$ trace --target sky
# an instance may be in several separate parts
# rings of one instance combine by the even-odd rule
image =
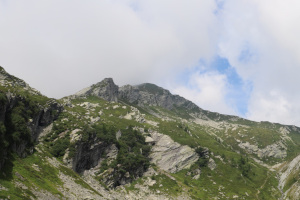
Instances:
[[[300,126],[300,93],[298,88],[300,84],[300,22],[300,1],[296,0],[179,0],[38,0],[0,0],[0,65],[8,72],[24,80],[33,87],[50,97],[59,98],[72,94],[107,77],[112,77],[119,86],[129,84],[133,85],[148,82],[161,86],[192,101],[203,109],[225,114],[236,115],[256,121],[269,121]]]

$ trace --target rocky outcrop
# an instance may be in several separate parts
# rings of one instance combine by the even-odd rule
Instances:
[[[280,171],[279,183],[279,187],[282,191],[286,185],[288,181],[294,180],[294,183],[291,184],[289,188],[288,187],[284,194],[284,199],[290,199],[286,197],[288,196],[292,199],[299,199],[300,197],[300,183],[294,178],[297,177],[300,171],[300,155],[299,155],[293,159],[290,163],[285,163],[287,164],[283,165]]]
[[[86,175],[91,174],[94,176],[99,173],[101,166],[103,161],[106,160],[107,165],[110,165],[117,157],[119,150],[115,144],[111,144],[101,141],[95,136],[91,136],[88,140],[84,142],[82,141],[78,141],[76,147],[76,152],[74,157],[69,160],[64,158],[64,162],[67,164],[72,163],[72,168],[75,172]],[[144,171],[143,166],[140,166],[133,174],[129,174],[129,172],[126,172],[125,175],[120,173],[117,169],[109,168],[100,174],[98,175],[101,177],[101,181],[105,184],[107,188],[114,188],[120,185],[124,185],[133,181],[135,176],[139,177],[143,175]]]
[[[146,83],[136,86],[132,86],[128,85],[124,86],[119,89],[119,98],[128,102],[131,103],[137,104],[139,106],[159,106],[164,108],[170,110],[176,107],[180,107],[182,106],[186,108],[187,109],[200,109],[195,104],[177,95],[172,95],[169,91],[157,86],[153,84]]]
[[[60,104],[55,100],[49,100],[46,105],[41,108],[36,116],[34,117],[29,125],[30,128],[32,133],[32,137],[33,141],[37,141],[38,138],[43,129],[49,125],[55,120],[56,120],[59,115],[63,110],[63,106]]]
[[[179,143],[175,142],[168,136],[153,131],[150,135],[145,138],[145,142],[152,146],[151,155],[150,153],[151,162],[155,164],[160,168],[168,172],[175,173],[183,169],[189,168],[194,163],[198,160],[199,156],[193,149],[185,145],[180,145]],[[86,142],[78,141],[76,147],[76,152],[74,157],[71,162],[73,170],[80,174],[84,174],[99,170],[102,160],[106,159],[110,164],[117,156],[118,150],[114,144],[110,145],[97,139],[96,137],[90,136]],[[125,173],[125,175],[119,174],[118,170],[110,168],[100,174],[102,182],[109,188],[113,188],[120,185],[124,185],[133,181],[135,177],[139,177],[143,175],[145,171],[144,167],[142,166],[137,168],[133,174],[128,172]]]
[[[72,168],[75,172],[79,173],[83,173],[86,170],[88,170],[97,166],[98,165],[101,158],[105,158],[105,154],[106,150],[111,146],[107,143],[99,141],[94,137],[89,139],[87,142],[78,142],[76,146],[76,151],[75,155],[72,159],[71,164],[72,162]]]
[[[281,159],[286,157],[287,155],[287,148],[283,143],[282,141],[278,141],[280,142],[269,145],[262,149],[259,149],[257,145],[250,144],[249,142],[243,143],[239,143],[238,146],[246,151],[247,153],[252,154],[256,154],[259,158],[268,157],[280,158]]]
[[[183,169],[189,168],[189,167],[199,159],[198,155],[193,149],[186,145],[181,145],[178,143],[173,141],[169,136],[165,135],[156,132],[152,132],[154,133],[151,133],[151,137],[155,143],[152,147],[152,153],[150,154],[151,160],[152,158],[151,162],[155,164],[160,168],[168,172],[175,173]],[[148,141],[150,141],[149,139],[148,137]]]
[[[118,100],[119,87],[114,83],[112,78],[105,78],[104,80],[100,82],[82,90],[76,93],[74,96],[90,96],[88,95],[97,96],[102,98],[105,100],[109,101],[113,101],[117,102]]]
[[[119,88],[119,98],[122,99],[123,99],[131,103],[137,103],[140,97],[139,91],[138,87],[129,85],[126,85]]]
[[[208,164],[208,168],[211,168],[209,169],[214,170],[217,166],[215,162],[212,158],[209,158]]]

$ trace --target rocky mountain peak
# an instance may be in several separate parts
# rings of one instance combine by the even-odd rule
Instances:
[[[112,78],[105,78],[99,83],[105,83],[113,85],[115,85],[115,84]]]
[[[102,98],[108,101],[113,101],[117,102],[118,100],[118,95],[119,87],[116,85],[115,84],[112,78],[106,78],[103,80],[95,84],[76,93],[75,96],[88,96],[92,95],[93,96],[97,96]]]
[[[100,82],[82,90],[75,94],[75,96],[91,96],[89,95],[97,96],[109,101],[123,101],[128,102],[132,104],[136,104],[140,106],[159,106],[169,110],[173,109],[175,107],[180,107],[182,106],[187,109],[200,109],[195,104],[178,95],[172,95],[169,91],[158,86],[154,84],[146,83],[135,86],[130,85],[126,85],[119,88],[114,82],[112,78],[106,78]]]
[[[114,82],[112,78],[106,78],[101,81],[91,86],[94,89],[99,88],[103,88],[112,89],[112,90],[116,88],[117,87],[118,89],[118,87]]]

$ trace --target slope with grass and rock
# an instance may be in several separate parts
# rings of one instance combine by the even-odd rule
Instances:
[[[254,122],[234,116],[224,115],[204,110],[193,103],[158,86],[148,83],[135,86],[127,85],[119,87],[109,78],[84,89],[73,95],[57,100],[47,98],[21,80],[9,74],[1,67],[0,76],[1,90],[0,95],[1,148],[0,199],[7,199],[295,199],[299,198],[299,183],[300,128],[267,122]]]

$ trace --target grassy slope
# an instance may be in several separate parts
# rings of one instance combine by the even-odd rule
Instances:
[[[192,196],[196,199],[199,198],[205,199],[217,196],[231,198],[235,195],[251,199],[257,196],[272,199],[278,197],[279,193],[277,190],[277,180],[274,178],[276,174],[267,173],[267,169],[257,164],[250,159],[251,167],[251,174],[249,178],[241,176],[241,171],[236,167],[231,165],[232,160],[238,162],[240,155],[231,150],[229,146],[223,144],[213,136],[207,133],[207,128],[186,120],[181,120],[178,115],[173,112],[158,108],[150,108],[154,111],[168,117],[170,120],[163,120],[145,112],[145,119],[158,122],[159,126],[152,126],[146,123],[139,123],[134,120],[128,120],[119,117],[131,112],[129,105],[124,109],[122,104],[114,103],[110,103],[91,97],[87,99],[75,100],[73,102],[76,107],[71,109],[83,114],[87,111],[80,105],[85,101],[92,103],[99,103],[99,107],[95,108],[93,113],[97,113],[102,110],[101,121],[115,126],[122,129],[130,124],[142,128],[146,127],[160,132],[169,135],[173,140],[185,145],[193,147],[201,146],[208,147],[213,154],[225,158],[224,163],[218,159],[214,158],[218,167],[213,172],[208,168],[203,168],[200,180],[195,180],[185,174],[190,170],[184,170],[174,175],[178,181],[175,185],[171,186],[173,182],[166,178],[161,178],[162,174],[155,178],[159,180],[158,182],[162,191],[175,193],[183,190],[182,187]],[[119,108],[113,109],[111,108],[116,105],[120,105]],[[155,184],[152,189],[157,190]],[[186,126],[190,133],[185,130]],[[266,179],[268,184],[264,184]],[[262,184],[263,188],[259,189]],[[258,189],[261,191],[257,194]]]
[[[208,147],[213,154],[213,158],[217,164],[217,168],[213,171],[206,167],[202,168],[200,179],[196,180],[185,174],[198,166],[193,166],[192,169],[187,169],[172,175],[177,181],[175,182],[167,176],[162,173],[160,175],[151,177],[158,182],[150,188],[154,191],[158,190],[169,195],[175,195],[179,194],[183,191],[187,193],[195,199],[209,199],[217,196],[221,198],[233,198],[234,194],[247,199],[274,199],[279,198],[280,194],[277,188],[277,181],[274,173],[269,172],[266,168],[259,165],[250,159],[251,171],[249,177],[243,177],[240,169],[231,162],[237,162],[240,158],[240,154],[234,152],[239,149],[232,138],[235,137],[239,138],[238,132],[242,132],[246,130],[244,127],[236,130],[230,129],[228,133],[230,137],[226,139],[224,130],[210,129],[190,121],[191,116],[184,110],[169,111],[161,108],[154,107],[146,109],[142,112],[146,120],[158,122],[158,126],[126,119],[119,116],[124,116],[133,111],[131,110],[130,106],[120,103],[110,103],[95,97],[90,97],[86,99],[78,99],[72,100],[73,107],[66,107],[66,111],[62,113],[59,119],[55,122],[56,126],[61,128],[61,131],[71,131],[77,128],[81,128],[85,125],[91,124],[90,117],[96,118],[100,115],[100,123],[112,125],[120,129],[126,128],[128,125],[155,130],[168,135],[175,141],[183,145]],[[10,180],[12,179],[17,180],[16,171],[20,174],[27,180],[24,184],[29,188],[38,183],[40,190],[41,189],[47,190],[60,197],[61,195],[55,188],[60,186],[61,184],[57,178],[57,169],[41,165],[40,159],[46,155],[41,155],[37,152],[25,159],[20,159],[14,156],[14,161],[10,164],[14,166],[12,172],[7,172],[8,176],[0,178],[0,184],[9,189],[0,194],[4,196],[10,195],[20,199],[20,194],[24,194],[23,198],[34,195],[27,190],[20,192]],[[250,140],[253,136],[262,148],[279,139],[277,134],[269,130],[269,124],[263,124],[259,126],[255,123],[248,121],[232,122],[249,126],[246,137],[239,139]],[[293,144],[289,149],[289,155],[293,155],[299,152],[297,145]],[[38,173],[32,173],[32,163],[37,163],[42,170]],[[98,106],[88,108],[82,104],[87,101]],[[297,141],[300,141],[299,134],[292,132],[291,137]],[[153,111],[163,116],[164,120],[148,113],[154,112]],[[212,131],[218,136],[224,139],[223,143],[217,138],[208,132]],[[214,156],[219,156],[224,158],[223,162]],[[141,178],[136,181],[143,182],[145,178]],[[76,174],[72,174],[78,177],[78,180],[82,180]],[[49,179],[53,181],[48,182],[44,179]],[[41,181],[42,185],[37,182]]]
[[[0,184],[9,190],[5,191],[1,191],[0,197],[4,198],[10,196],[11,199],[27,199],[31,196],[35,197],[35,195],[30,191],[35,190],[45,190],[59,197],[64,196],[56,189],[62,186],[62,182],[58,177],[59,170],[55,168],[50,165],[45,159],[49,155],[36,152],[26,158],[22,159],[13,154],[10,160],[11,162],[6,165],[4,169],[4,173],[0,174]],[[15,185],[22,185],[21,188]],[[33,165],[37,166],[34,169]]]
[[[70,177],[78,184],[96,194],[101,195],[91,187],[76,173],[72,170],[62,165],[62,162],[58,168],[49,163],[49,159],[53,159],[53,156],[45,150],[40,150],[43,148],[42,145],[38,145],[39,151],[35,151],[32,155],[22,159],[15,155],[10,158],[11,163],[7,163],[3,171],[0,175],[0,186],[7,188],[1,191],[0,198],[21,199],[26,199],[37,198],[34,191],[45,193],[46,191],[54,196],[59,199],[64,199],[64,195],[59,189],[63,188],[64,183],[62,181],[59,177],[60,173]]]
[[[240,157],[240,155],[232,151],[228,146],[223,144],[216,138],[207,133],[205,128],[196,124],[186,122],[186,126],[190,127],[191,134],[189,134],[182,129],[178,128],[174,130],[174,128],[179,126],[180,122],[176,121],[166,122],[161,121],[160,131],[165,134],[170,135],[172,139],[182,144],[185,144],[194,147],[199,145],[204,147],[208,147],[214,155],[218,155],[224,158],[224,163],[217,159],[215,159],[218,167],[213,171],[207,168],[202,168],[201,178],[198,180],[191,179],[193,178],[185,175],[188,170],[184,170],[175,175],[177,179],[183,182],[187,182],[188,184],[190,194],[196,198],[205,199],[212,198],[216,196],[223,197],[223,198],[227,197],[231,198],[235,195],[249,199],[256,198],[258,188],[263,185],[266,178],[268,184],[265,184],[258,196],[262,198],[271,199],[276,199],[280,194],[277,190],[277,181],[274,174],[266,172],[269,170],[257,164],[250,159],[251,167],[251,174],[249,178],[243,177],[240,170],[238,168],[231,165],[231,161],[233,160],[237,161]]]

